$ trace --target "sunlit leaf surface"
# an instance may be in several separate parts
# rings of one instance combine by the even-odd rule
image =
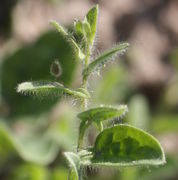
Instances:
[[[147,133],[141,130],[131,126],[127,125],[119,125],[106,129],[97,136],[95,144],[93,150],[93,155],[88,162],[86,159],[83,164],[88,164],[96,166],[123,166],[146,165],[160,165],[165,163],[166,161],[164,152],[160,144],[154,137]]]
[[[80,128],[79,140],[82,145],[83,139],[83,137],[87,128],[92,124],[90,123],[95,123],[100,131],[103,129],[102,125],[102,121],[106,120],[115,119],[113,118],[118,118],[122,117],[127,113],[128,109],[126,105],[122,105],[118,106],[104,106],[93,108],[90,109],[79,114],[78,113],[78,118],[80,118],[81,119]]]

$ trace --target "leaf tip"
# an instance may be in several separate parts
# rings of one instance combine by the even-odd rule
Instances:
[[[16,91],[19,93],[23,93],[26,89],[31,87],[31,86],[29,82],[25,82],[18,84],[18,86],[16,87]]]
[[[57,24],[57,21],[53,20],[49,20],[49,24],[53,26]]]

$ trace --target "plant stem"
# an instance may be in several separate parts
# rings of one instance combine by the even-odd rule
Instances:
[[[83,180],[83,169],[84,168],[80,167],[79,172],[79,180]]]
[[[86,56],[84,62],[84,68],[86,68],[88,66],[90,58],[90,49],[87,45],[86,52]],[[78,144],[77,151],[82,148],[83,142],[82,143],[83,139],[83,135],[81,134],[82,132],[81,133],[79,128],[79,133]],[[88,104],[87,100],[88,102],[87,98],[83,98],[82,100],[81,107],[84,111],[85,110],[87,109],[87,102]],[[82,82],[82,88],[83,88],[87,90],[87,78],[85,77],[83,77]]]
[[[78,144],[77,150],[78,152],[80,148],[81,149],[83,145],[83,140],[84,132],[81,132],[79,127],[79,131]],[[84,68],[86,68],[88,66],[90,58],[90,49],[88,45],[86,48],[86,56],[84,62]],[[82,107],[84,111],[85,110],[87,109],[87,98],[83,98],[82,100],[81,109]],[[83,76],[82,82],[82,86],[86,91],[87,89],[87,78]],[[84,170],[81,166],[80,169],[78,171],[79,176],[79,180],[82,180],[83,178],[83,172]],[[81,123],[80,124],[81,126]]]
[[[84,68],[86,68],[88,66],[90,57],[90,52],[89,48],[87,48],[87,52],[86,55],[87,53],[85,60]],[[87,90],[87,78],[85,77],[83,77],[82,87]],[[87,107],[87,99],[85,98],[84,97],[82,106],[85,111]]]

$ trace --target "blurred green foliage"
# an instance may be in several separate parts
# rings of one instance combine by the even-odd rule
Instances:
[[[59,61],[62,68],[62,74],[60,77],[59,81],[64,83],[67,87],[71,85],[72,79],[75,73],[76,63],[75,53],[66,40],[56,32],[51,31],[44,34],[33,43],[27,44],[17,50],[3,59],[1,76],[2,92],[2,99],[10,110],[7,118],[1,119],[0,128],[0,165],[1,169],[0,174],[0,179],[42,180],[55,179],[67,179],[68,170],[63,166],[57,167],[62,159],[57,157],[60,153],[61,149],[73,149],[74,144],[76,144],[77,133],[75,129],[76,125],[76,121],[74,119],[75,112],[68,106],[63,107],[63,109],[61,113],[51,120],[49,116],[50,111],[60,99],[49,98],[48,100],[41,100],[23,96],[16,93],[16,87],[19,82],[25,81],[28,79],[37,80],[52,80],[55,78],[50,75],[50,66],[55,59]],[[11,122],[11,127],[7,126],[9,119]],[[48,168],[48,166],[53,163],[54,168]]]
[[[38,114],[47,110],[58,100],[56,99],[48,99],[48,101],[39,101],[39,99],[33,99],[30,97],[25,97],[16,93],[15,89],[18,83],[31,79],[32,80],[51,80],[54,78],[50,74],[50,66],[55,59],[58,59],[60,63],[63,70],[60,80],[66,85],[70,85],[72,77],[74,76],[74,74],[76,63],[74,53],[72,49],[69,45],[66,40],[61,37],[57,32],[48,32],[40,37],[36,42],[24,46],[11,55],[9,55],[3,59],[2,70],[2,94],[4,101],[8,104],[10,111],[10,116],[24,115],[33,115]]]

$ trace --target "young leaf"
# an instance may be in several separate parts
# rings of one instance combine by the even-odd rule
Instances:
[[[79,179],[79,175],[78,172],[80,168],[80,157],[76,154],[72,152],[65,152],[64,154],[69,163],[69,165],[71,168],[69,176],[69,178],[67,179],[72,180],[77,180]]]
[[[103,106],[95,108],[92,108],[79,114],[78,113],[78,118],[79,118],[83,121],[90,121],[97,122],[106,120],[120,117],[125,115],[128,111],[128,109],[126,105],[121,105],[119,106]]]
[[[63,85],[57,82],[46,82],[38,81],[36,82],[24,82],[18,85],[17,90],[17,92],[25,94],[33,95],[38,96],[50,96],[48,95],[58,96],[62,94],[60,93],[64,93],[68,95],[74,96],[80,98],[89,98],[88,95],[80,90],[72,90],[63,86]]]
[[[90,36],[90,42],[92,45],[95,37],[97,25],[98,11],[99,11],[98,9],[98,5],[97,5],[95,6],[90,10],[89,11],[87,14],[85,18],[88,23],[89,23],[91,31]]]
[[[82,21],[78,20],[77,19],[74,23],[75,30],[77,35],[83,36],[84,32],[83,31],[83,25]]]
[[[104,106],[90,109],[79,114],[78,113],[78,118],[79,118],[83,121],[80,124],[79,145],[80,143],[80,146],[83,142],[83,137],[85,133],[86,130],[93,121],[96,125],[97,125],[98,129],[102,130],[102,121],[111,119],[118,118],[125,115],[128,111],[128,109],[126,105],[122,105],[120,106],[115,107],[113,106]]]
[[[78,44],[80,44],[80,46],[83,52],[86,52],[87,47],[89,47],[90,41],[90,36],[91,32],[90,25],[87,21],[76,21],[74,24],[75,29],[75,33],[74,35]]]
[[[125,52],[129,46],[129,44],[127,43],[122,43],[118,45],[111,49],[111,50],[104,53],[100,56],[96,58],[93,62],[89,64],[87,68],[84,69],[83,74],[84,78],[86,79],[93,71],[98,70],[105,64],[113,59],[114,59],[115,56],[120,55],[124,53],[125,53]]]
[[[74,22],[75,34],[76,38],[79,42],[81,44],[81,48],[82,46],[85,52],[87,46],[91,48],[92,44],[93,44],[96,32],[97,21],[98,11],[98,5],[97,5],[90,10],[85,17],[86,18],[82,21],[78,21]]]
[[[85,55],[83,53],[80,48],[74,40],[73,37],[72,37],[66,32],[64,28],[55,21],[52,21],[50,22],[52,26],[54,26],[61,35],[70,43],[73,48],[74,46],[74,48],[77,52],[79,59],[84,59]]]
[[[64,28],[55,21],[51,21],[50,24],[57,29],[58,32],[65,37],[69,36],[68,35],[68,34]]]
[[[90,161],[88,160],[83,161],[83,164],[88,164],[96,166],[125,166],[146,165],[161,165],[166,163],[165,156],[164,152],[159,142],[151,135],[147,133],[140,129],[127,125],[122,125],[122,124],[104,130],[97,136],[93,150],[93,157],[91,157]]]

